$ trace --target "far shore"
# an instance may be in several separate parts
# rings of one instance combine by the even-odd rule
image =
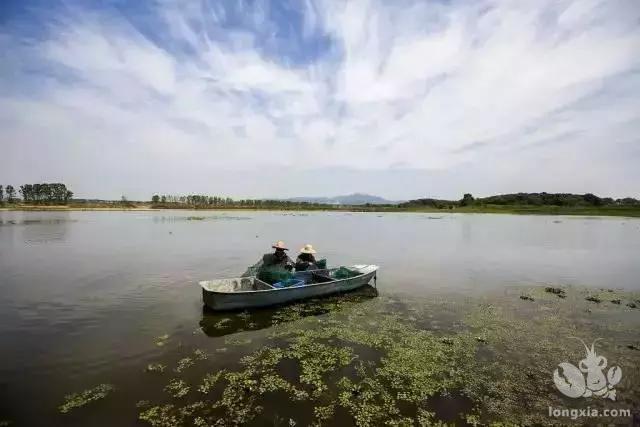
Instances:
[[[380,206],[372,205],[368,206],[362,205],[347,206],[289,207],[266,207],[262,208],[223,206],[202,208],[186,207],[155,207],[150,204],[139,203],[128,206],[104,206],[88,204],[53,205],[16,205],[0,207],[0,211],[108,211],[123,212],[134,211],[139,212],[180,210],[194,212],[237,211],[311,212],[374,212],[383,213],[387,212],[408,213],[432,213],[437,214],[462,213],[537,215],[564,215],[589,216],[640,217],[640,208],[636,207],[575,207],[553,206],[502,206],[498,205],[457,207],[450,209],[441,209],[430,207],[415,207],[407,208],[384,205]]]

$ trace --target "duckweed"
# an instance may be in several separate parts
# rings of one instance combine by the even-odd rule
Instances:
[[[238,346],[240,345],[244,345],[249,344],[252,342],[251,338],[247,338],[237,337],[232,336],[230,337],[225,338],[225,344]]]
[[[180,398],[185,396],[189,391],[190,387],[184,380],[175,378],[170,380],[170,382],[165,386],[164,390],[170,394],[175,398]]]
[[[142,408],[146,407],[150,405],[150,401],[146,400],[141,400],[137,402],[136,405],[137,408]]]
[[[93,388],[77,393],[72,394],[65,396],[65,401],[59,408],[60,413],[67,413],[76,408],[84,406],[91,402],[105,398],[108,394],[114,390],[113,384],[101,384]]]
[[[167,333],[156,338],[156,345],[159,346],[164,346],[167,342],[169,338],[169,336]]]
[[[297,304],[279,309],[272,317],[272,327],[260,335],[252,333],[256,346],[237,347],[253,341],[246,334],[226,336],[223,341],[240,357],[229,364],[215,360],[204,362],[216,367],[193,386],[200,393],[188,395],[190,384],[175,378],[165,388],[173,397],[183,397],[187,405],[161,405],[144,407],[139,418],[154,426],[175,425],[235,425],[264,422],[274,398],[283,403],[278,409],[284,423],[293,418],[288,405],[303,408],[310,416],[306,422],[295,416],[297,424],[376,426],[445,425],[450,422],[465,422],[472,425],[548,424],[547,407],[562,407],[562,397],[553,389],[552,370],[562,361],[578,362],[582,349],[566,337],[577,336],[588,342],[600,336],[623,340],[625,346],[607,346],[606,357],[623,368],[640,364],[640,353],[629,338],[633,323],[607,322],[607,314],[628,314],[630,310],[607,304],[595,306],[585,300],[586,290],[568,287],[561,290],[565,297],[538,287],[498,296],[446,300],[409,298],[380,298],[364,301],[345,297]],[[443,420],[434,403],[443,396],[466,403],[454,420]],[[640,399],[640,390],[621,384],[619,394],[630,402]],[[629,384],[636,384],[639,374],[626,370]],[[516,303],[519,295],[531,296],[528,304]],[[187,403],[193,398],[213,399],[209,401]],[[583,310],[590,305],[594,312],[586,316]],[[623,296],[610,293],[609,301]],[[593,408],[604,403],[593,400]],[[241,313],[245,323],[249,316]],[[195,351],[192,358],[200,360]]]
[[[228,327],[227,323],[231,322],[231,319],[229,318],[224,318],[219,321],[215,323],[214,327],[218,329],[223,329]]]
[[[188,368],[194,365],[194,363],[193,359],[189,357],[185,357],[185,358],[180,359],[177,366],[174,370],[175,372],[180,373],[187,369]]]
[[[201,385],[198,387],[198,391],[202,393],[207,394],[216,384],[221,379],[225,372],[224,370],[214,373],[210,373],[206,374]]]
[[[208,359],[208,355],[205,351],[200,349],[196,349],[195,351],[194,349],[194,356],[196,360],[206,360]]]
[[[160,363],[151,363],[147,365],[146,370],[148,372],[156,372],[163,373],[166,368],[166,366]]]

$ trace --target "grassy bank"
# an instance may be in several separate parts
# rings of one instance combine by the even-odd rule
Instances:
[[[314,206],[273,206],[257,207],[235,206],[200,207],[155,205],[148,203],[131,203],[127,205],[109,204],[71,203],[67,205],[40,205],[6,204],[0,207],[0,210],[17,211],[130,211],[171,210],[226,211],[230,210],[249,211],[320,211],[365,212],[402,212],[425,213],[483,213],[506,214],[544,215],[616,216],[631,217],[640,217],[640,207],[630,206],[617,206],[589,207],[512,205],[513,206],[497,205],[471,206],[447,208],[423,207],[402,207],[386,205],[356,206],[334,206],[330,205]]]

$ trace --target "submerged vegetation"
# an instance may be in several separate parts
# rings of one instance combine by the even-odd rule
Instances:
[[[565,286],[518,288],[496,295],[477,297],[440,296],[426,299],[401,296],[364,297],[352,294],[280,307],[264,318],[264,312],[242,312],[223,322],[219,314],[201,325],[207,335],[188,335],[198,341],[196,347],[168,345],[161,350],[178,356],[174,377],[159,384],[165,393],[150,391],[131,400],[145,403],[138,405],[138,419],[152,426],[265,425],[281,419],[284,425],[374,425],[515,424],[550,424],[547,407],[578,407],[579,403],[566,400],[553,386],[552,371],[563,361],[578,363],[585,353],[578,342],[568,337],[579,337],[589,343],[600,337],[596,350],[625,373],[617,387],[617,401],[589,400],[591,408],[628,408],[640,399],[640,372],[633,368],[640,365],[640,310],[625,305],[637,301],[640,295],[612,290],[597,291]],[[68,401],[92,400],[86,391]],[[597,305],[585,297],[596,295],[602,301]],[[207,325],[225,325],[222,330]]]

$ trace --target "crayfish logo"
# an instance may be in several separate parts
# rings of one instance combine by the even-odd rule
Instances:
[[[595,351],[595,344],[599,339],[594,340],[590,349],[580,338],[570,337],[577,339],[583,344],[586,351],[586,357],[580,361],[577,367],[570,363],[566,362],[560,363],[553,373],[553,380],[558,390],[565,395],[572,398],[587,397],[595,396],[612,400],[616,400],[616,390],[613,388],[621,381],[622,373],[621,368],[617,366],[610,367],[605,376],[605,369],[607,366],[607,359],[601,355],[597,355]]]

